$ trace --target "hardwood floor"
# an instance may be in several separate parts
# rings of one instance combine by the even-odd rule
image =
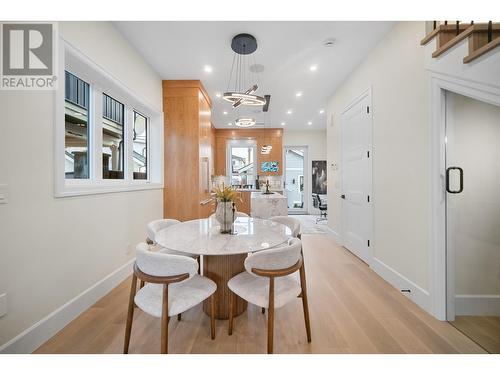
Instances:
[[[275,311],[274,353],[486,353],[483,349],[447,322],[440,322],[429,315],[396,290],[345,249],[336,245],[325,234],[304,234],[303,241],[311,321],[312,343],[307,342],[301,298]],[[181,315],[183,320],[171,319],[169,329],[169,353],[266,353],[267,316],[261,313],[261,308],[250,305],[245,313],[235,318],[233,336],[227,336],[227,320],[217,320],[216,340],[210,340],[210,322],[200,305]],[[122,353],[130,280],[126,280],[39,348],[35,353]],[[154,318],[137,309],[135,313],[129,353],[160,353],[160,319]]]
[[[490,353],[500,354],[500,316],[458,316],[450,323],[485,349]]]

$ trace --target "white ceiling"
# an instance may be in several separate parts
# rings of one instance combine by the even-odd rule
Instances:
[[[265,127],[282,127],[286,129],[326,129],[326,113],[320,114],[320,109],[325,109],[328,99],[339,86],[368,53],[393,26],[393,22],[351,22],[343,21],[321,22],[194,22],[115,22],[116,26],[163,79],[201,79],[212,100],[212,122],[218,128],[229,128],[228,123],[234,123],[236,116],[249,114],[259,122],[265,122]],[[262,107],[245,107],[237,113],[228,102],[216,97],[216,93],[223,93],[227,88],[233,55],[230,45],[233,36],[240,33],[249,33],[257,37],[258,49],[252,56],[256,63],[264,66],[265,70],[259,74],[259,95],[272,94],[268,113],[262,112]],[[332,47],[325,47],[322,42],[330,38],[336,39]],[[214,70],[209,74],[203,70],[207,64]],[[310,71],[310,65],[317,65],[317,71]],[[299,91],[303,93],[301,97],[294,95]],[[287,110],[292,110],[292,114],[287,114]],[[224,116],[223,111],[229,112]]]

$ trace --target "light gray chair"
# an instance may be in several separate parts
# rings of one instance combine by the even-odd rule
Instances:
[[[268,309],[268,338],[267,349],[268,353],[273,353],[274,319],[275,309],[283,306],[298,297],[302,298],[307,338],[308,342],[311,342],[311,338],[305,270],[301,253],[301,241],[295,238],[286,246],[254,253],[247,257],[244,264],[246,270],[229,280],[228,285],[230,290],[229,299],[229,323],[228,334],[232,335],[234,308],[234,294],[257,306]],[[300,271],[300,282],[290,275],[297,271]]]
[[[290,228],[292,232],[292,236],[296,238],[301,238],[301,226],[300,221],[292,217],[288,216],[275,216],[270,218],[270,220],[281,223],[282,224]]]
[[[181,223],[180,221],[173,219],[159,219],[151,222],[147,225],[147,229],[148,235],[146,242],[152,246],[151,250],[169,254],[176,255],[188,256],[192,258],[199,258],[199,255],[195,254],[180,252],[162,247],[157,243],[155,237],[158,232],[173,225]]]
[[[211,310],[211,338],[215,340],[215,300],[214,293],[218,287],[213,281],[197,274],[198,264],[194,259],[188,257],[150,251],[147,243],[140,243],[137,247],[128,308],[124,345],[124,354],[128,353],[135,305],[148,314],[156,317],[161,318],[161,354],[168,353],[168,329],[169,317],[178,315],[187,310],[210,298]],[[137,279],[148,283],[136,292],[137,284]]]

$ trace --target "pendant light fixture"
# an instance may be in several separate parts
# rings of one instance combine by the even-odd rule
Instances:
[[[259,106],[264,106],[266,103],[266,98],[254,94],[259,87],[254,74],[250,70],[251,54],[257,50],[257,41],[253,35],[243,33],[234,36],[231,43],[231,47],[234,52],[233,61],[230,73],[227,89],[223,95],[223,99],[232,103],[232,108],[237,108],[242,105]]]
[[[250,127],[256,124],[256,120],[254,118],[246,117],[240,117],[235,120],[235,125],[239,127]]]

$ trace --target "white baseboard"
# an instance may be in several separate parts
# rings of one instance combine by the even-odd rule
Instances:
[[[341,238],[338,232],[335,231],[327,225],[325,226],[328,232],[326,232],[329,237],[340,246],[342,246],[342,243]]]
[[[0,347],[0,353],[4,354],[11,353],[31,353],[44,343],[96,302],[108,293],[132,273],[132,265],[135,259],[132,259],[118,269],[101,280],[53,312]]]
[[[399,291],[404,290],[410,290],[410,293],[402,293],[406,296],[420,307],[430,314],[432,314],[431,309],[431,301],[429,292],[423,289],[378,259],[373,258],[371,266],[370,266],[375,272]]]
[[[466,315],[489,316],[496,316],[500,315],[500,295],[455,295],[455,315]]]

